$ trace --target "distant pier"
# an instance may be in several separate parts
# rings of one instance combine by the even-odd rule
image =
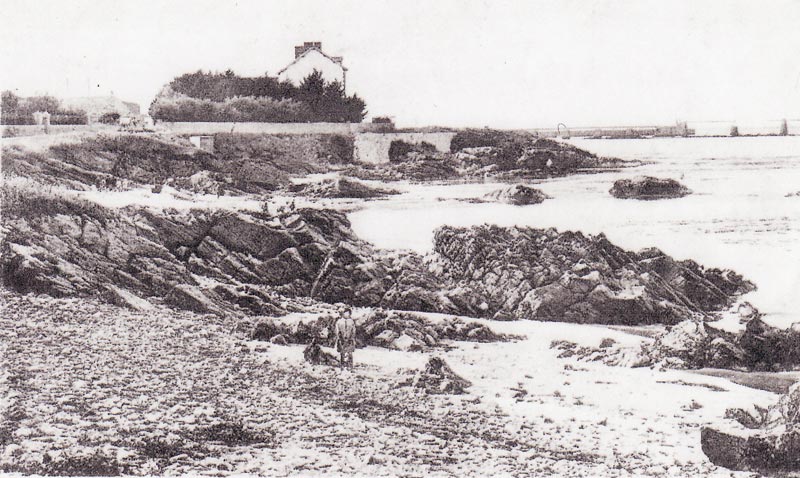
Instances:
[[[800,134],[800,119],[787,120],[783,119],[754,123],[727,121],[678,122],[674,125],[668,126],[586,126],[572,127],[564,123],[560,123],[554,128],[537,128],[524,130],[542,137],[549,137],[567,139],[574,137],[606,139],[614,139],[664,137],[706,137],[713,136],[717,137],[754,136],[785,136]]]

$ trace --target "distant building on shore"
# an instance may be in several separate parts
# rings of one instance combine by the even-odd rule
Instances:
[[[288,65],[278,72],[278,79],[282,81],[289,81],[296,85],[298,85],[309,75],[315,70],[319,71],[327,82],[339,81],[342,85],[346,87],[346,75],[347,69],[343,65],[343,58],[340,56],[330,56],[323,52],[321,42],[304,42],[303,45],[295,46],[295,59]]]

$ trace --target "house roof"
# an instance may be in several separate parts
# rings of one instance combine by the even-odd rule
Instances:
[[[298,56],[290,63],[285,67],[278,72],[277,75],[280,75],[292,66],[300,61],[304,57],[312,51],[317,51],[330,61],[339,65],[345,72],[347,69],[342,63],[342,57],[333,57],[323,52],[320,48],[314,47],[308,47],[303,53]]]

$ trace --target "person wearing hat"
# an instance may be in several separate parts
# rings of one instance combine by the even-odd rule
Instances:
[[[352,312],[350,307],[344,306],[339,308],[339,316],[334,325],[334,347],[340,352],[340,367],[352,367],[353,363],[353,353],[355,349],[355,340],[356,330],[355,323],[351,316]]]

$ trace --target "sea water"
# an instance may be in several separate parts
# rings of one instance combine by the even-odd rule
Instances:
[[[599,155],[646,161],[644,165],[613,172],[580,175],[529,182],[554,198],[537,205],[520,206],[492,203],[470,203],[462,199],[477,198],[504,185],[496,183],[415,185],[400,184],[404,193],[384,201],[369,202],[364,208],[349,214],[355,233],[379,247],[407,249],[423,252],[431,251],[434,230],[441,225],[468,226],[486,223],[507,226],[555,227],[559,230],[576,230],[591,234],[603,233],[614,243],[624,248],[634,250],[653,246],[678,259],[694,259],[704,266],[733,269],[755,283],[759,290],[744,297],[767,315],[767,321],[780,327],[800,321],[800,196],[789,196],[800,191],[800,136],[783,137],[673,138],[603,140],[575,139],[570,143]],[[608,192],[616,179],[647,175],[679,180],[694,192],[685,198],[647,201],[614,198]]]

